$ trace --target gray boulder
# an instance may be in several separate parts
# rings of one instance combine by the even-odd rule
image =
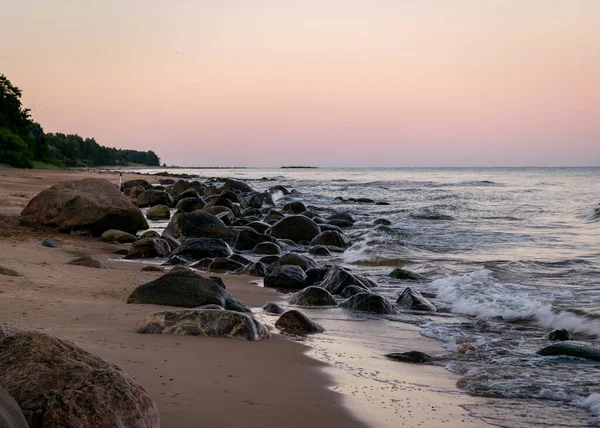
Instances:
[[[101,240],[107,242],[130,243],[134,242],[138,238],[134,235],[124,231],[113,229],[111,229],[104,232],[101,236]]]
[[[147,315],[137,330],[139,334],[155,333],[212,337],[238,338],[255,341],[270,337],[268,329],[262,324],[253,318],[243,313],[226,310],[221,309],[184,309],[155,312]]]
[[[201,199],[193,197],[188,197],[182,199],[178,201],[175,208],[180,211],[185,212],[191,212],[203,209],[207,204]]]
[[[233,179],[227,179],[223,185],[223,188],[226,189],[235,190],[240,192],[245,193],[253,192],[254,190],[247,184],[241,181]]]
[[[275,269],[264,278],[264,284],[266,287],[270,287],[286,289],[299,289],[304,288],[306,279],[306,274],[300,267],[293,265],[277,266]]]
[[[421,311],[437,312],[436,307],[417,291],[413,290],[408,286],[399,297],[397,303],[412,310]]]
[[[282,315],[274,325],[283,332],[289,334],[303,336],[309,334],[321,333],[326,330],[324,328],[297,310],[289,310]]]
[[[285,311],[281,306],[275,303],[271,302],[265,304],[262,309],[267,313],[270,314],[275,314],[280,315],[284,313]]]
[[[571,341],[566,341],[549,345],[537,351],[537,355],[548,356],[552,356],[561,355],[570,356],[598,361],[600,361],[600,345],[585,342]]]
[[[355,275],[343,268],[338,266],[333,266],[327,273],[322,282],[318,285],[324,288],[332,294],[340,295],[347,286],[354,285],[363,288],[366,292],[369,288],[378,286],[374,282],[367,278],[359,275]]]
[[[231,249],[227,243],[218,239],[208,238],[193,238],[187,239],[173,252],[173,255],[177,255],[195,260],[200,260],[206,258],[226,258],[232,254]]]
[[[340,307],[367,312],[379,314],[393,314],[397,312],[394,307],[384,296],[369,292],[363,292],[354,295],[341,303],[340,302]]]
[[[20,219],[23,224],[34,227],[49,227],[54,228],[61,232],[67,232],[82,230],[87,230],[94,236],[99,236],[107,230],[116,229],[134,234],[141,229],[147,229],[148,225],[141,211],[129,198],[122,194],[114,184],[102,179],[84,179],[75,181],[60,182],[41,192],[31,200],[22,212]]]
[[[351,243],[347,236],[337,231],[328,230],[322,232],[318,235],[311,241],[311,245],[316,246],[314,245],[332,246],[336,247],[345,248],[350,247]]]
[[[155,205],[149,209],[146,213],[146,217],[150,220],[168,220],[170,217],[170,210],[168,206],[164,205]]]
[[[161,190],[148,189],[143,192],[137,196],[136,203],[140,208],[156,206],[157,205],[165,205],[169,207],[174,206],[174,201],[172,196],[168,192]]]
[[[145,238],[139,239],[133,243],[130,249],[130,255],[136,255],[136,258],[143,258],[166,257],[170,254],[171,248],[165,239],[158,237],[149,237]]]
[[[235,237],[237,233],[226,226],[224,222],[216,216],[203,210],[197,210],[192,212],[180,212],[175,214],[167,226],[165,232],[175,237],[202,238],[217,238],[226,239]]]
[[[330,293],[322,288],[314,286],[309,286],[292,295],[289,301],[292,304],[300,306],[337,306],[336,301]]]
[[[192,271],[183,270],[173,271],[172,271],[148,283],[139,286],[128,296],[127,303],[134,304],[154,304],[192,308],[209,304],[216,304],[226,309],[241,312],[251,312],[249,308],[214,281],[207,279]]]
[[[239,251],[244,251],[251,250],[261,243],[266,242],[274,242],[275,240],[270,236],[256,232],[256,231],[250,228],[244,228],[240,230],[233,244],[234,248]]]
[[[261,242],[254,247],[252,251],[254,254],[258,254],[263,255],[281,254],[281,248],[276,243],[272,242]]]
[[[311,258],[300,254],[294,253],[287,253],[282,255],[276,263],[277,266],[292,265],[298,266],[305,271],[309,269],[318,267],[317,263]]]
[[[266,233],[276,238],[285,239],[289,239],[295,242],[305,241],[309,242],[321,232],[320,226],[307,217],[300,215],[291,215],[280,220],[271,227]]]

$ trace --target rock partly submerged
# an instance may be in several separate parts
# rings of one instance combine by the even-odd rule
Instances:
[[[210,337],[241,338],[251,341],[255,341],[269,337],[270,333],[264,325],[248,315],[238,312],[221,309],[189,309],[171,310],[152,313],[147,315],[138,329],[136,333],[154,333],[201,336]]]
[[[571,341],[565,341],[563,342],[555,343],[545,347],[536,352],[538,355],[547,356],[551,356],[562,355],[588,359],[596,361],[600,361],[600,345],[585,342]]]
[[[369,292],[362,292],[353,295],[346,300],[340,303],[340,307],[350,309],[366,312],[380,314],[392,314],[396,313],[395,307],[383,296]]]
[[[281,315],[275,325],[278,328],[283,332],[289,334],[303,336],[303,335],[319,333],[325,331],[323,327],[310,319],[307,316],[296,310],[290,310]]]
[[[397,303],[407,308],[418,311],[422,311],[437,312],[437,308],[422,295],[418,292],[414,290],[409,287],[407,287],[399,297]]]
[[[292,304],[300,306],[338,306],[333,296],[326,290],[320,287],[314,286],[310,286],[292,295],[289,301]]]

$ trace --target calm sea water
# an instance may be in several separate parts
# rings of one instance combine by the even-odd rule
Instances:
[[[247,181],[257,190],[265,190],[277,183],[299,191],[301,197],[278,196],[277,204],[299,199],[323,216],[338,211],[349,212],[358,222],[347,233],[355,244],[342,255],[317,259],[321,262],[342,264],[375,279],[381,285],[376,291],[394,300],[407,285],[437,295],[432,301],[446,314],[436,316],[405,313],[385,318],[385,324],[375,317],[364,317],[382,331],[380,337],[392,331],[394,323],[409,323],[419,327],[421,335],[439,340],[448,352],[446,369],[463,376],[459,384],[464,391],[477,395],[527,400],[545,399],[542,414],[555,404],[560,408],[565,405],[590,409],[585,423],[598,423],[600,415],[600,367],[597,362],[565,357],[539,357],[534,352],[549,343],[543,336],[553,328],[567,328],[577,339],[596,342],[600,336],[600,168],[554,168],[352,169],[175,169],[170,172],[194,174],[201,179],[211,177],[233,177]],[[422,274],[423,280],[409,282],[392,279],[389,274],[396,266]],[[478,351],[459,356],[455,351],[465,342],[475,345]],[[367,198],[390,205],[348,202],[347,198]],[[326,316],[334,319],[348,317],[346,312],[336,308]],[[384,217],[392,222],[391,226],[374,226],[373,221]],[[392,352],[393,345],[384,341],[374,348]]]

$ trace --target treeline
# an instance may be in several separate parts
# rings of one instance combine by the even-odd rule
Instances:
[[[4,75],[0,75],[0,163],[22,168],[32,168],[35,160],[61,167],[88,167],[110,165],[120,165],[137,164],[153,166],[160,166],[160,158],[152,151],[141,151],[112,148],[99,145],[93,138],[83,138],[78,135],[68,135],[60,133],[45,133],[39,124],[31,120],[29,109],[23,108],[21,101],[21,91],[10,82]]]

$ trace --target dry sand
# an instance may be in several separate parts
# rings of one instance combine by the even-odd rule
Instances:
[[[58,181],[88,177],[100,177],[118,183],[118,174],[71,171],[31,171],[0,168],[0,265],[22,273],[21,277],[0,276],[0,321],[24,329],[37,329],[72,341],[83,348],[120,366],[146,388],[158,404],[163,427],[307,427],[355,427],[371,425],[401,426],[484,426],[483,421],[468,417],[459,405],[465,401],[445,394],[433,394],[430,388],[394,387],[379,399],[376,389],[369,398],[368,390],[378,384],[337,372],[344,384],[334,386],[335,367],[306,356],[311,349],[299,342],[277,335],[259,342],[182,336],[135,334],[135,328],[147,313],[166,308],[152,305],[126,305],[126,297],[138,285],[156,278],[160,273],[139,271],[144,264],[111,260],[118,245],[103,243],[96,239],[46,232],[34,232],[16,227],[16,217],[29,200],[40,191]],[[222,276],[229,291],[251,307],[261,307],[265,302],[282,300],[277,292],[248,284],[252,277]],[[441,368],[417,369],[413,366],[387,362],[372,364],[394,364],[399,378],[407,378],[407,385],[435,384],[452,392],[455,379]],[[109,269],[102,270],[65,264],[69,260],[85,254],[104,261]],[[342,340],[333,345],[344,347],[337,352],[352,356],[360,347],[354,349]],[[45,248],[40,242],[47,238],[57,239],[62,245],[58,248]],[[352,401],[355,390],[363,389],[362,399]],[[415,339],[419,336],[407,326],[407,337]],[[385,411],[377,403],[385,403],[393,408]],[[141,176],[125,174],[124,180]],[[347,410],[351,405],[356,411],[356,416]],[[148,181],[159,181],[156,176]]]

